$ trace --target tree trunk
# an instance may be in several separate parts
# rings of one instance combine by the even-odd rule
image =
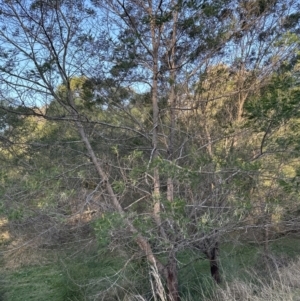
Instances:
[[[207,251],[205,251],[206,256],[207,256],[210,263],[210,270],[212,278],[214,279],[217,284],[219,284],[221,283],[221,279],[219,265],[218,257],[219,251],[218,242],[216,241],[211,248]]]
[[[168,297],[169,301],[180,301],[179,291],[178,282],[178,272],[176,260],[176,253],[172,250],[169,255],[168,266],[167,264],[166,271],[166,278],[168,293]]]
[[[176,60],[175,56],[176,52],[177,32],[178,12],[176,9],[173,13],[173,26],[171,43],[169,46],[170,51],[167,52],[169,56],[166,58],[169,63],[170,77],[170,82],[171,84],[169,97],[170,115],[170,128],[168,146],[168,159],[173,163],[174,157],[174,145],[175,141],[176,119],[176,115],[175,111],[176,105],[176,89],[175,85],[176,81]],[[170,301],[180,301],[178,279],[178,271],[176,259],[176,252],[173,250],[171,250],[167,267],[167,281],[168,297]],[[172,203],[174,199],[174,181],[173,176],[169,176],[167,180],[167,200]]]
[[[152,147],[151,160],[154,160],[158,154],[157,150],[158,144],[159,122],[159,117],[158,94],[158,53],[160,38],[160,32],[156,37],[156,30],[155,32],[156,26],[154,18],[151,22],[151,30],[153,53],[152,51],[153,60],[152,77],[153,75],[152,82],[152,99],[153,119],[152,142]],[[154,218],[159,228],[161,227],[161,220],[160,213],[161,209],[160,198],[160,183],[159,170],[155,166],[153,176],[153,202],[154,200],[153,212]],[[149,15],[153,17],[152,7],[149,7]]]
[[[77,128],[82,140],[84,143],[88,153],[96,169],[98,174],[102,180],[107,190],[113,204],[116,210],[120,215],[124,217],[124,211],[115,193],[114,192],[109,180],[104,170],[101,165],[101,163],[98,159],[94,151],[86,134],[83,126],[80,121],[76,121]],[[148,241],[144,238],[127,218],[124,219],[130,231],[135,237],[136,242],[141,249],[145,254],[147,259],[150,264],[157,267],[159,273],[167,280],[166,273],[166,268],[156,257],[153,253],[151,246]],[[72,99],[70,99],[72,104],[73,104],[75,109],[75,105]]]
[[[263,236],[264,252],[266,256],[268,256],[270,252],[269,251],[269,224],[271,219],[268,212],[265,213],[264,223],[263,232]]]
[[[175,56],[176,52],[177,30],[178,15],[178,11],[175,10],[173,13],[173,26],[171,43],[169,46],[170,51],[167,52],[169,57],[166,58],[168,62],[168,67],[170,71],[170,82],[171,84],[169,97],[170,115],[170,128],[168,146],[168,159],[173,162],[174,158],[174,147],[175,139],[176,119],[176,115],[175,111],[176,107],[176,91],[175,87],[176,79],[176,60]],[[173,178],[169,177],[167,180],[167,199],[172,202],[174,198],[174,187]]]

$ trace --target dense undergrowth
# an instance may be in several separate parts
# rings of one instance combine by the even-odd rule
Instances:
[[[73,245],[63,251],[51,250],[44,252],[45,261],[39,263],[35,261],[31,264],[11,266],[7,265],[9,258],[2,259],[0,300],[9,301],[23,301],[27,300],[38,301],[53,301],[122,300],[126,301],[141,300],[155,300],[152,294],[150,268],[147,262],[142,258],[134,260],[116,252],[100,251],[96,245],[88,247],[85,252],[78,252],[79,245]],[[179,254],[178,261],[180,272],[180,290],[183,301],[230,301],[247,300],[262,301],[268,300],[295,301],[300,294],[300,261],[298,257],[300,246],[298,238],[285,238],[270,243],[270,253],[265,255],[260,245],[246,244],[234,246],[230,245],[223,245],[220,254],[223,282],[219,287],[214,284],[209,274],[209,263],[200,256],[198,261],[189,262],[191,255],[187,253]],[[157,301],[164,301],[157,297]]]

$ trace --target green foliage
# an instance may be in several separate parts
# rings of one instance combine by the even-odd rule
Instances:
[[[247,102],[245,108],[247,111],[249,119],[253,119],[258,120],[262,130],[266,130],[271,121],[272,123],[272,127],[278,127],[278,126],[294,117],[298,118],[298,101],[300,92],[296,85],[295,79],[292,76],[283,74],[284,75],[274,75],[271,80],[270,84],[261,91],[261,95],[254,97],[252,101]]]
[[[150,230],[153,228],[153,221],[150,215],[135,215],[133,218],[133,224],[143,235],[147,236],[150,241],[155,241],[156,237],[157,239],[155,232]]]
[[[137,67],[137,64],[132,60],[130,61],[125,61],[121,62],[113,67],[110,71],[111,75],[114,77],[120,76],[121,74],[126,73],[133,68]]]
[[[123,193],[125,191],[126,187],[124,181],[120,180],[118,181],[114,181],[112,184],[114,191],[119,194],[119,193]]]
[[[66,259],[60,268],[62,276],[56,284],[61,293],[56,300],[85,300],[92,291],[106,291],[112,282],[102,280],[109,277],[119,286],[139,288],[142,293],[149,292],[147,264],[143,252],[141,261],[136,260],[133,231],[129,231],[125,219],[129,220],[151,245],[163,262],[167,262],[167,253],[172,249],[180,250],[178,264],[193,264],[194,270],[180,271],[180,279],[187,282],[180,287],[196,296],[195,286],[205,282],[198,274],[205,268],[208,274],[208,264],[196,260],[200,255],[190,252],[196,240],[202,243],[203,235],[234,232],[235,227],[275,224],[299,208],[298,181],[300,138],[298,71],[296,50],[299,14],[287,12],[284,1],[253,0],[249,1],[210,0],[172,1],[94,1],[74,1],[6,1],[0,15],[3,26],[0,31],[1,85],[0,122],[0,154],[3,164],[0,174],[1,212],[11,221],[21,223],[30,217],[45,214],[58,223],[64,222],[73,229],[77,226],[69,217],[73,200],[80,207],[95,206],[96,215],[89,216],[98,242],[99,260],[79,256],[74,261]],[[112,259],[101,251],[115,248],[123,254]],[[116,198],[126,213],[112,212]],[[118,289],[111,299],[125,299]],[[160,205],[160,213],[153,213],[153,202]],[[98,25],[106,16],[113,22]],[[107,208],[99,218],[97,210]],[[91,26],[95,13],[98,21]],[[171,186],[174,193],[170,202]],[[82,224],[89,226],[89,219]],[[294,51],[289,58],[285,55]]]
[[[111,238],[114,232],[116,232],[120,229],[124,229],[125,226],[123,218],[120,214],[116,213],[110,213],[106,212],[108,213],[103,214],[101,218],[97,219],[93,224],[95,225],[93,227],[98,241],[100,246],[102,247],[106,247],[110,244]]]

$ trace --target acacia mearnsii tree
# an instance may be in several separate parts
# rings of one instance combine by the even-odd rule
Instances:
[[[116,127],[139,133],[139,131],[120,124],[112,125],[88,119],[77,100],[82,96],[72,88],[71,81],[74,76],[90,72],[90,78],[106,77],[101,74],[107,65],[100,65],[101,52],[94,53],[94,49],[106,51],[106,49],[102,42],[103,37],[94,32],[90,32],[91,28],[88,23],[93,18],[93,12],[84,2],[62,1],[18,1],[13,3],[1,2],[1,12],[2,22],[8,25],[2,27],[0,36],[3,42],[7,44],[7,48],[3,49],[1,75],[2,92],[3,98],[9,102],[15,107],[30,107],[32,114],[52,120],[60,120],[71,123],[77,130],[89,157],[95,168],[99,178],[99,185],[104,187],[110,203],[119,216],[124,220],[126,227],[145,254],[151,264],[167,277],[167,270],[153,253],[149,241],[141,235],[130,219],[126,216],[119,197],[113,186],[107,170],[104,158],[97,155],[89,137],[89,125],[93,123]],[[48,111],[49,103],[55,101],[64,115],[53,116],[53,105]],[[113,99],[117,112],[120,105]],[[49,114],[44,114],[41,109],[41,105]],[[109,109],[112,105],[106,104],[105,110]],[[65,89],[57,89],[61,83]],[[96,94],[101,97],[101,88]],[[89,64],[84,64],[81,60],[85,60]]]
[[[249,173],[252,150],[246,149],[244,154],[241,150],[245,145],[243,110],[246,101],[260,87],[266,84],[271,73],[275,71],[290,54],[296,43],[292,43],[287,47],[281,47],[275,43],[284,32],[284,28],[279,25],[283,17],[295,3],[290,2],[288,10],[285,3],[269,1],[214,2],[204,1],[150,1],[146,3],[133,1],[93,1],[100,7],[109,11],[108,17],[119,29],[120,33],[114,58],[118,62],[112,70],[117,75],[119,71],[131,83],[147,83],[150,87],[153,114],[152,121],[152,141],[150,158],[153,163],[153,216],[159,228],[157,238],[168,242],[170,267],[174,263],[175,253],[181,249],[192,246],[204,252],[210,260],[212,274],[218,283],[220,279],[216,259],[218,246],[217,242],[221,227],[225,232],[224,220],[229,219],[231,226],[237,209],[231,205],[238,199],[234,195],[239,189],[234,184],[237,178],[244,174],[245,185],[252,181]],[[181,208],[180,217],[164,208],[168,206]],[[199,220],[201,216],[208,216],[209,223],[199,228]],[[237,164],[241,160],[250,163],[246,168]],[[195,157],[191,158],[193,148],[199,150]],[[186,224],[179,224],[184,216],[189,220]],[[199,170],[193,169],[197,157]],[[223,68],[218,66],[217,61],[223,62]],[[183,180],[188,184],[182,189]],[[174,196],[174,180],[177,187]],[[189,239],[185,234],[181,231],[188,231]],[[229,205],[228,199],[236,200]],[[162,212],[165,220],[161,220]],[[195,123],[190,122],[195,117]]]
[[[100,218],[98,231],[113,232],[106,226],[114,223],[122,234],[111,238],[124,245],[125,238],[138,246],[154,271],[157,271],[166,284],[169,300],[180,301],[177,260],[177,253],[190,250],[205,254],[210,262],[211,273],[216,282],[221,282],[218,260],[219,241],[241,221],[243,214],[238,214],[244,195],[240,188],[242,178],[245,189],[251,191],[251,178],[247,169],[250,165],[252,149],[247,149],[243,132],[245,103],[281,64],[293,50],[294,44],[275,43],[287,30],[281,21],[292,12],[295,2],[277,1],[174,1],[117,1],[63,1],[0,1],[2,26],[0,30],[1,52],[1,98],[10,105],[1,108],[19,113],[16,109],[24,108],[23,116],[32,115],[68,125],[73,130],[70,139],[80,139],[82,145],[75,151],[83,156],[79,164],[92,163],[94,170],[93,179],[97,179],[93,189],[102,191],[100,201],[111,214]],[[156,290],[161,286],[156,277]],[[242,160],[249,164],[239,164]]]
[[[153,208],[152,215],[156,224],[157,232],[154,236],[156,241],[155,245],[163,248],[168,260],[167,266],[158,269],[167,282],[168,291],[174,300],[178,300],[178,279],[176,263],[176,253],[190,244],[184,237],[185,229],[191,226],[181,224],[185,216],[185,207],[187,203],[183,202],[180,195],[174,195],[174,185],[175,175],[181,169],[174,165],[179,154],[178,148],[181,143],[181,152],[185,146],[179,135],[180,131],[176,128],[178,92],[186,79],[182,74],[186,73],[192,78],[201,68],[205,59],[210,59],[229,38],[228,29],[230,22],[230,13],[222,16],[220,12],[227,8],[227,1],[222,1],[214,4],[210,3],[186,3],[174,1],[125,2],[119,1],[108,2],[102,1],[94,1],[96,5],[109,12],[108,20],[118,26],[120,32],[115,51],[116,64],[112,70],[113,74],[121,73],[132,83],[139,83],[139,85],[149,85],[150,89],[152,105],[152,115],[150,132],[152,137],[149,156],[150,158],[148,166],[152,166],[152,173],[153,189],[152,194]],[[205,247],[205,251],[212,263],[212,273],[218,283],[220,280],[216,266],[215,256]],[[183,213],[176,216],[174,207]],[[175,177],[182,178],[184,173],[180,173]],[[165,193],[161,190],[165,186]],[[214,249],[212,253],[217,253]]]

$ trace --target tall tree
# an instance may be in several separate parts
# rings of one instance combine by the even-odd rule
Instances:
[[[293,6],[293,2],[287,7],[284,1],[139,1],[79,1],[0,1],[2,24],[7,24],[0,28],[1,53],[1,96],[17,114],[16,108],[24,108],[26,113],[67,124],[76,132],[85,148],[84,154],[92,162],[99,181],[96,185],[106,191],[106,198],[152,266],[166,282],[170,301],[180,300],[176,254],[188,248],[196,249],[206,254],[211,263],[211,273],[216,281],[221,282],[217,258],[219,237],[235,224],[235,189],[230,188],[233,180],[241,172],[231,154],[238,151],[238,146],[243,145],[237,134],[241,132],[240,126],[243,122],[243,112],[246,101],[257,88],[258,82],[263,82],[271,70],[276,70],[296,43],[283,46],[274,42],[288,30],[279,22]],[[152,202],[150,207],[146,201],[138,208],[152,215],[146,232],[141,221],[142,217],[126,213],[142,200],[148,200],[150,194]],[[122,158],[118,147],[114,146],[115,157],[105,148],[107,153],[101,152],[100,142],[108,141],[112,147],[114,138],[122,148]],[[154,252],[155,248],[167,258],[165,265]],[[124,195],[137,197],[125,206]],[[142,167],[138,171],[135,164],[138,159]],[[238,152],[242,160],[249,154]],[[118,162],[119,167],[109,163],[113,160]],[[142,113],[136,109],[145,104]],[[139,96],[138,89],[144,91]],[[217,64],[221,60],[225,65]]]

